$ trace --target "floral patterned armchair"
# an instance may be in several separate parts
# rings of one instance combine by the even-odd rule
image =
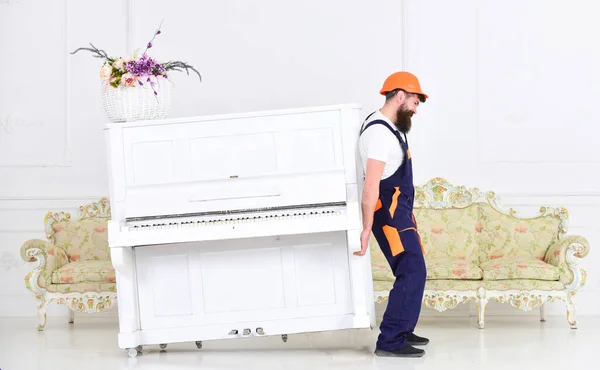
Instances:
[[[69,212],[47,213],[44,221],[47,240],[34,239],[28,240],[21,246],[21,257],[27,262],[36,262],[34,269],[25,276],[25,286],[35,295],[37,302],[37,330],[44,330],[46,323],[46,307],[52,301],[69,306],[69,323],[74,323],[74,311],[91,313],[110,309],[116,301],[116,293],[115,272],[111,262],[107,236],[107,222],[110,218],[110,207],[108,199],[103,198],[98,201],[79,208],[79,215],[73,220]]]
[[[589,242],[581,235],[567,235],[568,211],[564,208],[541,207],[537,215],[530,217],[519,216],[514,209],[504,210],[493,192],[482,192],[475,188],[469,189],[463,186],[455,186],[442,178],[434,178],[421,187],[416,187],[414,214],[425,251],[427,278],[423,301],[424,305],[440,312],[455,308],[458,304],[474,300],[478,311],[478,327],[484,328],[486,304],[492,299],[526,311],[538,308],[543,322],[545,303],[559,300],[565,303],[567,311],[567,320],[572,328],[576,328],[574,296],[585,283],[587,275],[586,270],[580,267],[575,258],[584,258],[589,252]],[[371,237],[370,247],[376,300],[381,303],[387,299],[395,279],[375,239]]]

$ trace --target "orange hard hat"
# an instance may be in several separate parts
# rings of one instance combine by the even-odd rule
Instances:
[[[396,89],[401,89],[407,92],[422,95],[425,99],[429,98],[427,94],[423,93],[418,78],[413,74],[409,72],[404,71],[400,71],[392,74],[386,78],[380,91],[380,94],[385,96],[387,93]]]

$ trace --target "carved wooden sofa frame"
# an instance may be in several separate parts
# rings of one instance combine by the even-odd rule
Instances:
[[[93,220],[100,225],[110,219],[110,205],[107,198],[103,198],[98,201],[79,207],[78,214],[73,220],[69,212],[47,212],[44,221],[47,240],[35,239],[28,240],[21,246],[21,257],[27,262],[35,262],[35,268],[25,276],[25,287],[34,294],[37,302],[37,327],[40,331],[44,330],[46,323],[46,307],[53,301],[69,308],[69,323],[73,323],[75,312],[95,313],[109,310],[117,301],[116,286],[109,276],[103,282],[87,282],[80,284],[56,284],[52,282],[55,271],[76,259],[68,255],[67,251],[57,245],[55,225],[89,220]],[[112,269],[112,265],[104,260],[103,270],[100,274],[105,274]],[[108,249],[108,244],[100,246]],[[106,251],[102,253],[106,255]]]

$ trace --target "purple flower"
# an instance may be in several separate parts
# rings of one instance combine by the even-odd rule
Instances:
[[[129,62],[126,66],[126,70],[134,75],[139,78],[140,77],[156,76],[161,75],[165,73],[165,66],[157,62],[151,57],[150,57],[144,53],[140,58],[134,61]]]

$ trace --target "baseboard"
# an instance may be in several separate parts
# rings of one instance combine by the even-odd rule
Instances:
[[[0,318],[25,318],[36,317],[37,311],[37,307],[36,302],[32,293],[26,292],[27,293],[4,294],[0,295],[0,301],[5,302],[9,302],[9,304],[0,305]],[[46,318],[61,317],[68,317],[69,309],[67,306],[59,304],[53,301],[46,307]],[[93,313],[89,313],[76,312],[76,317],[80,316],[93,317],[91,316],[104,317],[118,317],[118,309],[116,303],[109,311]]]

